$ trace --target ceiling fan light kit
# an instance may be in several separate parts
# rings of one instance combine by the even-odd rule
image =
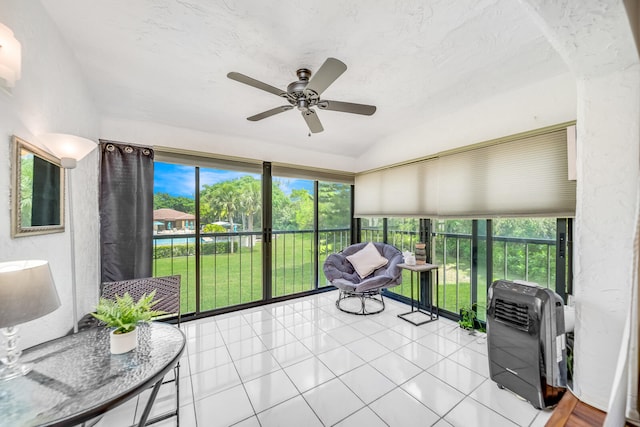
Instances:
[[[320,95],[339,77],[346,71],[347,67],[344,63],[334,58],[328,58],[313,76],[309,69],[301,68],[296,71],[298,80],[289,84],[286,91],[277,88],[237,72],[231,72],[227,74],[228,78],[273,94],[287,100],[290,105],[280,106],[249,117],[248,121],[258,121],[282,112],[297,108],[300,112],[307,125],[312,133],[322,132],[324,130],[316,111],[311,107],[318,107],[319,109],[365,115],[375,114],[376,106],[320,99]]]

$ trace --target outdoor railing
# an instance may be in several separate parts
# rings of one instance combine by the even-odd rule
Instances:
[[[493,236],[493,260],[492,265],[493,273],[491,281],[499,279],[533,281],[544,287],[555,287],[555,239],[518,238]],[[436,232],[432,234],[432,262],[440,266],[438,272],[439,277],[438,304],[440,308],[457,314],[460,308],[471,304],[471,294],[472,236],[468,234]],[[486,307],[486,247],[483,243],[487,238],[480,236],[479,243],[477,304],[481,307]],[[418,240],[418,233],[414,231],[387,230],[387,241],[403,251],[415,252],[415,244]],[[361,233],[361,241],[383,241],[383,230],[378,228],[362,228]],[[408,271],[403,271],[403,284],[388,290],[393,293],[410,297],[410,276]],[[414,289],[414,297],[418,290]]]
[[[204,311],[256,301],[263,299],[262,272],[262,257],[261,232],[230,232],[226,233],[200,233],[200,259],[196,260],[196,234],[162,234],[153,236],[153,276],[181,274],[182,309],[184,313],[196,312],[196,261],[199,265],[200,273],[200,311]],[[272,238],[272,293],[274,297],[315,289],[314,258],[314,230],[300,230],[298,231],[274,231]],[[329,229],[318,231],[318,286],[326,286],[326,280],[322,271],[322,264],[328,254],[348,246],[350,235],[349,229]]]
[[[228,233],[204,233],[200,235],[201,246],[199,263],[200,273],[200,310],[205,311],[263,299],[261,232],[233,232]],[[493,237],[493,279],[518,279],[536,282],[542,286],[553,287],[555,280],[555,240],[502,237]],[[314,230],[292,231],[274,231],[272,241],[272,297],[283,296],[316,288],[314,265]],[[439,267],[439,307],[454,313],[471,302],[471,234],[434,233],[432,243],[432,259]],[[181,274],[183,313],[196,311],[196,234],[166,234],[153,237],[153,276]],[[329,253],[338,252],[350,244],[350,229],[339,228],[318,231],[317,287],[328,285],[321,268]],[[387,241],[403,251],[413,251],[419,235],[414,231],[388,230]],[[480,236],[478,267],[478,305],[486,306],[486,254]],[[403,285],[392,288],[390,292],[410,297],[410,277],[408,271],[403,271]],[[382,241],[382,229],[362,229],[361,241]]]

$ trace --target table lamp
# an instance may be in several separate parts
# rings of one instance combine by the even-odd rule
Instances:
[[[0,262],[0,325],[6,340],[6,355],[2,360],[0,367],[0,381],[28,374],[32,367],[30,364],[23,364],[18,362],[21,352],[18,348],[17,325],[39,318],[56,310],[61,304],[52,277],[48,262],[41,260],[23,260],[17,261]]]

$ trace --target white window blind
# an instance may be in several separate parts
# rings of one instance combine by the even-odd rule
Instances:
[[[567,180],[567,134],[565,129],[551,132],[439,156],[437,158],[386,169],[356,176],[355,193],[355,216],[409,216],[449,218],[486,218],[506,216],[553,216],[558,217],[575,215],[575,196],[576,182]]]
[[[432,216],[436,214],[438,170],[437,159],[430,159],[356,176],[355,185],[355,216],[360,217],[370,216],[375,217],[383,216],[388,217],[411,217]]]

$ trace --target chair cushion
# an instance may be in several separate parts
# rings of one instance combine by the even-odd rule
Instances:
[[[372,272],[388,263],[388,259],[382,256],[375,247],[373,243],[369,242],[364,248],[357,252],[346,257],[348,261],[352,264],[358,275],[362,278],[369,276]]]

